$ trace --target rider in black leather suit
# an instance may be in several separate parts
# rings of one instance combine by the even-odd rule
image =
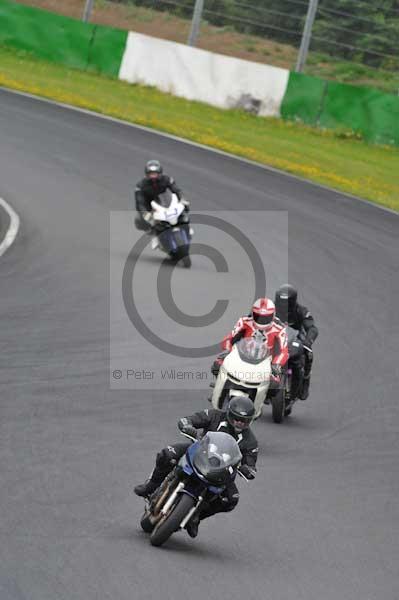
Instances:
[[[178,423],[179,430],[193,437],[197,437],[197,429],[202,429],[204,434],[209,431],[218,431],[230,434],[238,443],[242,456],[240,470],[247,479],[254,479],[256,471],[256,464],[258,453],[258,442],[250,427],[254,417],[254,407],[252,401],[244,396],[238,396],[231,399],[226,412],[213,409],[207,409],[180,419]],[[150,477],[145,483],[138,485],[133,489],[138,496],[147,497],[155,491],[185,453],[191,442],[186,442],[166,447],[157,454],[155,467]],[[239,492],[233,480],[220,496],[215,497],[213,501],[203,506],[197,519],[192,518],[186,527],[190,537],[195,537],[198,532],[199,521],[211,516],[219,512],[228,512],[235,508],[239,500]]]
[[[302,344],[310,349],[318,336],[318,329],[314,323],[314,319],[307,307],[299,304],[297,300],[298,296],[297,290],[291,284],[283,284],[276,292],[275,297],[276,315],[283,323],[287,323],[292,328],[302,332]],[[294,376],[299,377],[303,375],[303,381],[302,388],[299,392],[299,396],[301,400],[306,400],[309,394],[310,378],[313,360],[313,353],[304,349],[304,361],[302,365],[300,363],[292,365]],[[303,373],[300,373],[298,369],[303,369]]]

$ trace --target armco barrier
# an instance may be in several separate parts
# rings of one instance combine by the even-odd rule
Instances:
[[[351,130],[359,134],[366,140],[378,143],[399,145],[399,97],[383,93],[375,89],[327,81],[297,73],[290,73],[288,85],[280,111],[284,119],[301,121],[307,124],[333,129]]]
[[[0,0],[0,44],[6,46],[25,50],[34,56],[83,70],[95,71],[117,77],[126,42],[127,32],[111,28],[88,24],[52,13],[5,0]]]

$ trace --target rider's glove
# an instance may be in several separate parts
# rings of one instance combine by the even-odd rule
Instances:
[[[189,210],[190,206],[190,202],[183,197],[182,198],[181,196],[180,201],[184,206],[187,212]]]
[[[181,432],[186,434],[193,438],[197,439],[197,431],[192,425],[188,418],[183,418],[178,421],[178,427]]]
[[[306,337],[303,342],[303,345],[309,348],[311,348],[313,343],[314,342],[310,339]]]
[[[271,378],[274,383],[275,384],[279,385],[281,381],[281,377],[283,373],[283,370],[281,365],[272,365],[272,374]]]
[[[256,470],[255,468],[252,468],[245,464],[239,467],[239,470],[246,479],[252,480],[255,478]]]
[[[152,213],[149,211],[145,212],[142,214],[143,218],[147,223],[152,224],[153,219],[152,217]]]
[[[184,433],[192,438],[197,439],[198,432],[197,431],[194,427],[186,427],[183,431],[182,429],[183,433]]]

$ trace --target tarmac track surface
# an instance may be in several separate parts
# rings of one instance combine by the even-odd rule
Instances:
[[[22,217],[19,237],[0,261],[1,296],[0,431],[1,473],[0,506],[0,600],[155,600],[208,599],[287,600],[396,600],[399,596],[398,566],[399,546],[399,422],[397,380],[398,217],[367,204],[297,180],[147,132],[2,91],[0,95],[0,193]],[[137,525],[143,505],[131,492],[132,484],[143,479],[152,467],[154,452],[177,439],[176,419],[204,406],[205,392],[110,390],[109,372],[109,211],[129,209],[128,189],[140,176],[145,159],[158,155],[170,173],[175,174],[196,210],[243,209],[266,210],[289,211],[289,279],[301,286],[303,302],[310,305],[320,326],[311,397],[281,426],[272,424],[268,410],[255,427],[261,450],[257,481],[241,487],[241,501],[236,511],[204,522],[195,541],[180,533],[161,550],[153,549]],[[184,294],[206,287],[206,271],[196,268],[195,259]],[[262,239],[262,223],[253,223],[254,240]],[[153,279],[156,259],[148,262],[148,278]]]

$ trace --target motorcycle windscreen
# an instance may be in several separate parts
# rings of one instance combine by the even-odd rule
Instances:
[[[238,342],[237,341],[236,347],[240,356],[241,360],[251,364],[258,364],[262,362],[270,355],[270,351],[267,345],[266,340],[262,337],[261,339],[253,337],[243,338]]]
[[[171,191],[168,189],[166,189],[165,192],[159,194],[156,200],[157,203],[164,208],[169,208],[172,202],[173,197]]]
[[[195,468],[207,481],[215,485],[224,485],[234,478],[236,468],[241,461],[242,457],[238,444],[232,436],[226,433],[220,432],[208,432],[202,439],[198,445],[198,448],[192,461]]]

